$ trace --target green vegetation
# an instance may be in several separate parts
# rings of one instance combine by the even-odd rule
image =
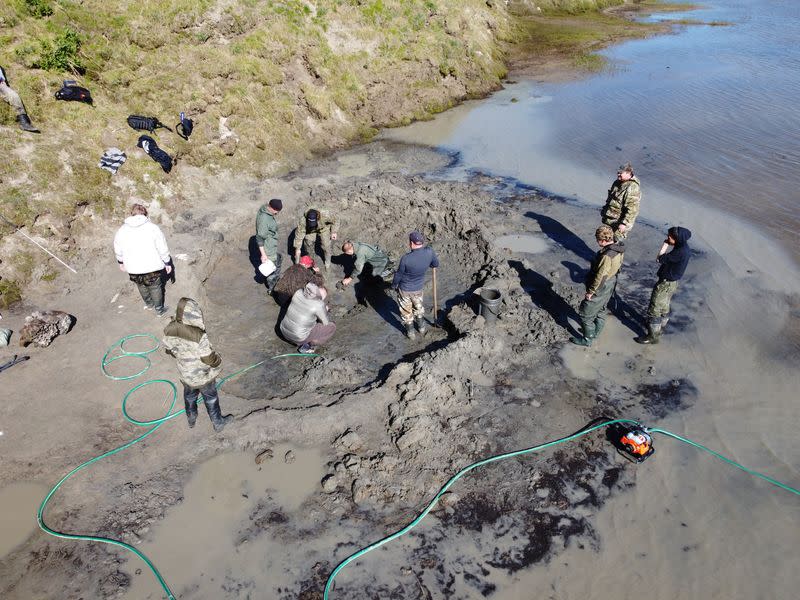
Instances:
[[[47,0],[24,0],[25,8],[31,16],[38,18],[49,16],[53,14],[53,9],[51,3]]]
[[[77,32],[71,29],[63,29],[52,42],[46,39],[40,41],[40,53],[32,66],[40,69],[59,72],[72,72],[83,75],[85,69],[78,54],[81,44],[80,38]]]
[[[22,299],[22,290],[18,282],[13,280],[0,279],[0,307],[7,308]]]
[[[164,202],[192,191],[182,179],[185,165],[200,167],[208,175],[226,171],[261,177],[284,173],[315,153],[372,138],[378,129],[428,118],[463,99],[483,96],[497,88],[506,73],[509,42],[521,42],[524,52],[542,57],[563,55],[580,69],[593,70],[603,66],[592,51],[631,30],[645,34],[648,30],[596,10],[620,2],[608,0],[541,0],[546,16],[514,16],[505,2],[480,0],[141,0],[109,4],[103,0],[11,0],[0,3],[0,62],[42,134],[36,137],[17,130],[12,109],[0,102],[0,125],[8,128],[0,138],[0,212],[18,224],[30,227],[38,215],[49,214],[69,220],[72,232],[88,231],[99,218],[120,214],[132,196]],[[135,148],[139,133],[125,125],[128,114],[154,116],[172,127],[183,110],[196,122],[189,143],[162,129],[155,135],[160,146],[178,160],[178,166],[169,176]],[[95,106],[53,100],[63,78],[74,78],[91,90]],[[101,155],[110,145],[124,149],[130,157],[115,176],[96,167]],[[25,285],[31,274],[23,265],[6,259],[0,267],[6,286]]]

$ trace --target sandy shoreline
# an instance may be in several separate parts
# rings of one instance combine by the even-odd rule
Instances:
[[[187,293],[204,302],[212,334],[228,366],[226,372],[289,349],[273,332],[277,309],[254,281],[246,250],[254,212],[264,194],[285,197],[281,236],[285,241],[295,216],[312,196],[338,208],[345,224],[343,235],[380,236],[392,250],[401,251],[407,229],[425,227],[444,262],[441,293],[450,325],[410,348],[394,324],[391,299],[379,294],[360,307],[350,291],[335,294],[334,307],[342,332],[320,360],[252,371],[222,389],[223,404],[240,419],[220,437],[174,419],[139,448],[77,477],[54,500],[46,519],[55,527],[124,537],[151,554],[176,590],[191,598],[246,597],[249,589],[269,590],[278,598],[318,598],[330,568],[351,551],[405,522],[454,470],[477,458],[555,438],[609,412],[675,427],[791,482],[790,421],[775,427],[774,418],[791,405],[797,345],[784,331],[791,298],[772,293],[769,305],[755,283],[735,276],[711,247],[698,254],[674,304],[674,328],[658,348],[643,350],[632,342],[652,284],[652,254],[664,234],[643,224],[634,230],[622,286],[624,302],[598,346],[587,351],[563,345],[576,323],[569,315],[579,296],[594,213],[571,200],[550,197],[491,175],[465,183],[436,181],[419,175],[452,165],[452,157],[418,147],[377,143],[327,158],[286,179],[241,184],[238,195],[248,202],[221,202],[231,191],[213,190],[170,222],[172,253],[186,253],[189,260],[178,265],[178,283],[167,290],[168,303]],[[585,567],[616,555],[603,517],[638,528],[616,505],[639,501],[648,488],[682,481],[682,472],[663,471],[678,458],[666,442],[647,468],[649,485],[631,487],[641,471],[621,461],[600,435],[546,457],[514,461],[478,473],[459,487],[421,532],[345,570],[337,587],[338,597],[513,597],[522,580],[549,586],[550,565],[565,551]],[[16,481],[52,483],[78,462],[139,434],[119,416],[119,400],[129,386],[103,379],[96,366],[106,347],[135,330],[157,334],[163,324],[140,310],[135,291],[107,260],[80,288],[41,296],[41,307],[66,309],[79,317],[75,330],[13,371],[13,401],[0,405],[5,463],[0,489]],[[65,589],[95,597],[160,597],[151,575],[137,561],[95,544],[66,543],[36,533],[0,561],[4,598],[52,597]],[[298,510],[278,492],[243,488],[231,510],[205,520],[195,490],[207,490],[219,468],[206,461],[227,451],[252,457],[267,448],[278,449],[272,461],[280,461],[287,442],[302,462],[310,447],[321,454],[306,471],[320,470]],[[715,468],[702,476],[724,497],[732,480],[747,501],[726,511],[785,511],[786,499],[770,488]],[[493,285],[504,292],[504,313],[495,330],[484,330],[466,298],[476,285]],[[547,251],[512,255],[491,241],[509,233],[540,239]],[[181,562],[172,530],[192,549],[225,537],[196,570]],[[778,596],[798,583],[790,566],[778,561],[768,581]],[[763,527],[778,540],[774,549],[755,542],[746,556],[759,563],[783,548],[780,529]],[[679,546],[684,535],[653,515],[655,535]],[[147,377],[175,378],[167,357],[157,356]],[[699,511],[708,489],[680,496],[687,511]],[[161,390],[141,399],[142,411],[159,413]],[[758,322],[746,327],[741,319],[756,298],[761,308]],[[650,560],[669,573],[684,563],[654,554]],[[678,462],[691,469],[706,467],[695,455],[681,453]],[[757,394],[773,398],[770,410],[747,404]],[[676,593],[667,574],[655,598]],[[725,526],[731,539],[744,527],[736,518]],[[750,436],[736,435],[738,419],[749,421]],[[247,472],[245,459],[235,475],[256,482]],[[786,462],[774,461],[776,447],[783,447]],[[571,578],[560,583],[568,589],[583,580]],[[711,549],[703,564],[721,560]],[[178,524],[192,514],[190,531]],[[228,494],[238,489],[231,471]],[[4,324],[23,315],[7,312]],[[715,434],[706,427],[710,410]],[[757,576],[748,586],[766,585]],[[590,548],[577,559],[575,548]]]

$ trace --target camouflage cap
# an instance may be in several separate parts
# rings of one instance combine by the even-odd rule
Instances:
[[[599,242],[606,242],[613,241],[614,239],[613,229],[607,225],[602,225],[598,227],[595,233],[596,240]]]

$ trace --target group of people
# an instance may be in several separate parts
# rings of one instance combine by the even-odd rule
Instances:
[[[336,330],[326,302],[328,291],[325,279],[312,256],[316,242],[321,242],[324,269],[330,274],[332,263],[332,243],[338,238],[334,217],[314,207],[304,211],[295,231],[293,264],[281,274],[282,257],[278,250],[278,215],[283,208],[282,200],[275,198],[260,207],[256,219],[256,243],[261,264],[258,271],[264,276],[267,289],[277,303],[286,309],[279,326],[281,334],[286,340],[297,345],[299,353],[313,353],[333,336]],[[345,289],[358,276],[367,284],[383,285],[391,277],[391,287],[396,291],[400,314],[408,338],[414,339],[418,333],[424,336],[427,330],[424,315],[423,290],[427,269],[439,267],[438,257],[419,231],[409,233],[409,250],[400,260],[396,270],[389,255],[376,244],[347,240],[342,244],[342,253],[351,258],[352,265],[345,277],[338,282],[338,288]],[[222,415],[216,385],[222,362],[208,339],[200,306],[192,298],[182,298],[178,303],[175,314],[164,330],[164,346],[168,354],[176,358],[181,381],[188,423],[191,428],[196,422],[198,400],[201,394],[215,431],[221,431],[233,417]],[[172,272],[172,261],[164,234],[149,218],[147,208],[140,204],[133,204],[131,212],[114,236],[114,249],[119,268],[135,283],[144,302],[144,308],[162,316],[169,312],[165,302],[164,286],[166,279]]]
[[[256,242],[262,263],[259,270],[266,278],[267,290],[281,306],[288,306],[279,327],[284,338],[298,345],[298,353],[311,353],[331,339],[336,330],[326,303],[328,292],[325,281],[312,257],[317,241],[321,247],[324,270],[329,274],[332,266],[332,245],[338,238],[337,224],[334,214],[312,207],[302,213],[295,229],[293,246],[295,263],[281,276],[282,257],[278,251],[278,216],[283,206],[281,199],[272,199],[259,208],[256,219]],[[409,234],[409,252],[402,257],[396,270],[388,253],[375,244],[359,241],[345,240],[341,248],[343,255],[352,257],[352,266],[346,276],[336,286],[344,290],[357,276],[367,284],[382,284],[392,276],[391,287],[396,291],[400,314],[407,338],[414,339],[417,333],[425,335],[427,331],[424,315],[423,288],[427,269],[439,267],[438,258],[432,248],[426,246],[424,236],[417,230]]]
[[[604,328],[608,303],[616,291],[617,279],[623,263],[626,237],[630,232],[639,213],[641,197],[641,185],[631,165],[627,163],[619,168],[616,179],[609,190],[606,201],[601,210],[602,225],[595,231],[595,238],[600,248],[593,259],[585,281],[586,291],[578,311],[581,323],[581,335],[572,337],[570,342],[583,346],[590,346]],[[634,339],[639,344],[659,344],[661,334],[668,321],[671,300],[686,269],[690,256],[689,240],[692,234],[687,228],[675,226],[670,228],[656,258],[660,265],[657,274],[658,279],[652,291],[647,313],[647,333]]]
[[[295,231],[293,249],[294,264],[281,274],[282,258],[278,248],[278,216],[283,208],[283,202],[275,197],[260,207],[256,217],[256,243],[267,290],[285,310],[278,329],[286,340],[297,345],[299,353],[312,353],[332,338],[337,329],[327,306],[328,291],[325,279],[313,258],[316,242],[320,243],[324,268],[329,276],[332,264],[332,244],[338,237],[336,217],[315,207],[303,211]],[[641,196],[640,183],[629,163],[620,167],[601,211],[601,223],[594,235],[600,248],[593,259],[585,281],[586,291],[579,308],[581,335],[570,338],[573,343],[589,347],[603,330],[608,303],[616,291],[617,278],[623,263],[626,239],[638,215]],[[343,290],[358,276],[366,284],[384,285],[391,278],[406,336],[411,339],[426,334],[423,288],[427,271],[439,267],[439,258],[418,230],[408,235],[408,251],[400,260],[396,270],[389,255],[377,245],[359,241],[345,240],[341,248],[343,255],[351,257],[352,265],[336,286]],[[167,352],[176,358],[181,379],[188,423],[191,428],[196,422],[198,398],[202,396],[215,431],[220,431],[233,417],[221,413],[216,385],[222,361],[209,342],[199,304],[191,298],[182,298],[178,303],[175,315],[164,330],[164,345]],[[146,207],[136,203],[115,236],[114,247],[119,266],[137,286],[144,302],[144,308],[165,316],[168,310],[164,303],[164,283],[173,266],[165,238],[159,227],[150,221]],[[656,344],[669,318],[670,302],[685,271],[690,255],[688,241],[692,233],[684,227],[670,227],[657,256],[660,265],[648,308],[647,334],[635,339],[641,344]]]

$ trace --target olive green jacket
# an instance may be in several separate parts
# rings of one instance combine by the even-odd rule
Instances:
[[[353,242],[355,261],[353,270],[350,276],[355,277],[361,273],[366,263],[369,263],[376,258],[380,261],[388,261],[388,255],[377,246],[373,246],[362,242]],[[378,275],[378,273],[373,274]]]
[[[259,209],[256,220],[256,242],[259,247],[263,247],[269,259],[275,262],[278,254],[277,249],[278,225],[274,215],[268,209],[267,203]]]
[[[600,287],[607,281],[615,277],[618,273],[622,265],[623,261],[625,247],[623,242],[618,242],[605,246],[599,250],[592,261],[591,267],[586,279],[586,294],[595,294]]]

